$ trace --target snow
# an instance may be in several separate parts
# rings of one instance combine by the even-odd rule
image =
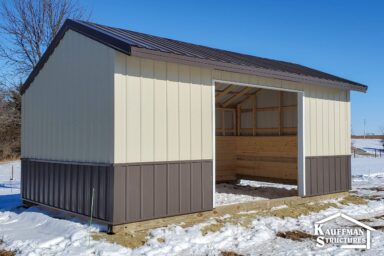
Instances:
[[[19,205],[20,197],[20,165],[19,161],[12,161],[14,162],[0,163],[0,208],[11,208]],[[13,180],[12,177],[12,166],[13,168]]]
[[[311,234],[315,231],[313,223],[340,211],[359,220],[370,220],[366,224],[372,226],[384,225],[384,192],[377,188],[384,188],[384,158],[361,157],[352,159],[353,185],[353,193],[364,197],[371,198],[366,205],[342,205],[336,200],[329,201],[338,204],[338,208],[331,207],[325,210],[296,218],[281,218],[269,216],[256,216],[257,210],[246,212],[238,212],[243,216],[251,216],[251,222],[247,227],[225,220],[230,219],[231,215],[209,220],[186,228],[176,225],[150,230],[147,242],[139,248],[131,249],[104,241],[92,240],[91,233],[100,231],[101,227],[97,225],[89,226],[74,217],[64,215],[38,207],[32,207],[27,209],[20,207],[20,165],[19,161],[0,164],[0,238],[3,242],[0,247],[9,250],[15,250],[21,255],[219,255],[224,251],[231,251],[245,255],[321,255],[384,255],[384,235],[383,230],[372,231],[372,249],[363,251],[359,250],[347,250],[336,247],[317,248],[313,240],[307,239],[300,241],[295,241],[278,237],[276,233],[285,231],[298,230]],[[239,185],[222,184],[217,187],[217,201],[219,205],[236,203],[252,200],[264,200],[277,197],[291,193],[297,193],[297,187],[289,185],[274,185],[270,183],[241,180]],[[211,224],[224,224],[219,231],[202,234],[201,229]],[[275,207],[271,211],[282,210],[289,206],[284,205]],[[14,180],[10,181],[10,171],[14,164]]]
[[[215,200],[216,206],[240,203],[251,201],[265,200],[284,197],[293,196],[297,195],[297,185],[291,185],[279,184],[264,182],[245,180],[240,180],[239,184],[230,184],[224,183],[216,185],[216,189]]]
[[[356,157],[352,156],[352,173],[354,176],[369,175],[367,176],[373,175],[377,175],[384,174],[384,152],[381,157],[365,156],[356,155]],[[374,149],[383,149],[383,144],[382,140],[378,139],[352,139],[352,145],[357,148],[365,151],[369,153],[374,154]]]
[[[367,176],[384,174],[384,156],[380,158],[368,157],[361,157],[353,158],[352,156],[352,173],[354,176],[363,175],[369,175]]]

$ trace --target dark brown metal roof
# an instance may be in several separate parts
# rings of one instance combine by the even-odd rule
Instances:
[[[188,43],[166,38],[141,33],[118,28],[114,28],[89,22],[79,21],[67,20],[49,47],[37,66],[25,82],[22,93],[26,90],[44,64],[47,59],[63,36],[66,30],[71,29],[100,42],[119,51],[129,55],[144,56],[160,56],[164,59],[165,55],[169,60],[180,58],[184,61],[199,63],[221,69],[239,70],[239,72],[253,73],[259,75],[281,79],[306,82],[316,84],[332,86],[353,90],[366,92],[368,86],[345,79],[304,66],[287,62],[268,59],[224,50]]]

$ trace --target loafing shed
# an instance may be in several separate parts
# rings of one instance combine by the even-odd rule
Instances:
[[[241,178],[298,184],[298,194],[303,197],[345,191],[351,189],[350,128],[350,90],[366,92],[367,86],[299,65],[236,53],[81,21],[67,20],[22,88],[22,196],[23,200],[86,216],[90,215],[91,199],[94,192],[94,218],[110,226],[143,220],[210,210],[215,207],[215,183],[225,181],[234,181]]]

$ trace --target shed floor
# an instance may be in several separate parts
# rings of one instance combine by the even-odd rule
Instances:
[[[216,185],[216,193],[215,197],[216,201],[216,207],[219,206],[239,203],[272,199],[294,196],[298,194],[296,185],[291,185],[271,183],[265,182],[245,180],[240,180],[239,184],[235,184],[221,183]]]

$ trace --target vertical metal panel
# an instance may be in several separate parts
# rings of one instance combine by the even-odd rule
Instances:
[[[143,165],[145,166],[141,166],[141,192],[140,190],[141,197],[141,201],[142,213],[141,218],[144,219],[149,219],[154,217],[154,165]]]
[[[65,177],[66,173],[66,167],[65,165],[61,165],[60,167],[59,184],[59,208],[65,209],[65,192],[66,186],[65,181],[66,181]]]
[[[141,89],[141,103],[139,115],[140,115],[141,127],[141,137],[140,141],[141,145],[141,153],[140,151],[141,158],[140,162],[144,161],[149,162],[154,161],[154,78],[154,63],[152,60],[142,59],[141,62],[141,77],[140,81]],[[130,144],[129,140],[127,143]]]
[[[213,117],[212,108],[212,93],[210,73],[203,70],[202,73],[202,78],[203,82],[208,83],[209,80],[209,85],[203,85],[202,88],[202,150],[202,159],[212,159],[213,155],[212,150],[213,150],[212,143],[213,139],[212,134],[212,115]]]
[[[114,134],[120,134],[120,138],[114,142],[114,162],[119,159],[124,159],[127,154],[127,127],[128,123],[127,120],[128,116],[126,112],[128,103],[127,92],[129,86],[127,84],[127,75],[126,77],[127,64],[126,57],[121,54],[115,54],[114,77],[114,113],[115,117],[114,130]],[[132,122],[130,119],[130,123]]]
[[[102,208],[103,203],[100,198],[100,192],[98,188],[100,187],[100,183],[105,181],[100,181],[100,176],[99,171],[94,171],[94,169],[92,169],[92,186],[95,190],[94,191],[94,214],[93,216],[97,218],[101,218],[100,211],[101,206]]]
[[[339,157],[336,157],[335,162],[335,174],[336,174],[335,178],[336,190],[334,191],[339,191],[341,187],[341,157],[337,156]]]
[[[98,190],[99,188],[99,195],[98,193],[99,199],[99,218],[102,219],[107,219],[107,210],[108,200],[112,201],[111,195],[108,195],[108,186],[110,186],[109,181],[110,183],[110,176],[113,175],[113,171],[109,170],[109,168],[104,166],[100,166],[97,168],[99,173],[99,178],[100,180]],[[112,218],[112,216],[109,217]]]
[[[188,163],[181,163],[180,166],[179,174],[180,198],[180,212],[183,213],[187,213],[191,211],[191,196],[193,196],[193,190],[191,195],[191,190],[193,186],[193,184],[191,184],[191,176],[194,174],[190,173],[194,170],[191,170],[191,165]]]
[[[190,98],[191,110],[190,114],[191,126],[191,159],[202,159],[202,117],[203,102],[202,99],[202,90],[201,69],[196,67],[190,67],[190,78],[191,82],[190,93]],[[204,110],[208,107],[204,106]]]
[[[74,165],[70,166],[72,167],[71,172],[71,211],[76,212],[77,210],[77,203],[78,185],[78,168],[79,166],[74,164]],[[52,184],[54,183],[49,183]]]
[[[49,190],[49,165],[45,163],[42,167],[44,171],[44,174],[42,178],[42,187],[44,187],[43,200],[42,198],[43,203],[48,204]]]
[[[331,157],[325,157],[323,163],[324,176],[323,193],[325,193],[326,194],[331,192],[330,189],[330,173],[329,158]]]
[[[191,185],[192,189],[191,198],[191,210],[194,211],[198,211],[202,209],[202,166],[201,162],[192,162],[191,167]]]
[[[83,165],[79,165],[78,179],[77,182],[77,207],[77,213],[81,213],[84,212],[84,169],[85,169]]]
[[[154,74],[155,81],[154,88],[154,161],[161,161],[167,159],[167,83],[166,62],[159,62],[155,61],[154,64],[155,71]]]
[[[29,190],[25,188],[21,198],[38,203],[88,216],[90,215],[91,195],[92,187],[95,187],[94,208],[94,217],[103,220],[107,220],[107,216],[112,223],[112,216],[107,215],[107,211],[112,211],[112,195],[109,189],[112,185],[110,176],[113,176],[113,169],[106,166],[91,165],[56,162],[38,161],[34,160],[22,159],[22,176],[24,185],[33,184],[33,189]],[[98,181],[98,176],[101,176],[101,182]]]
[[[114,203],[113,205],[114,187],[115,180],[114,173],[114,167],[111,165],[107,165],[109,166],[104,166],[103,168],[105,172],[107,182],[104,182],[106,191],[103,203],[103,207],[99,207],[99,209],[101,209],[105,210],[105,215],[104,219],[110,221],[111,219],[113,224],[114,218],[113,220]]]
[[[306,176],[307,196],[324,194],[344,191],[348,191],[351,187],[351,158],[348,154],[344,156],[336,156],[306,157]]]
[[[60,171],[61,165],[59,164],[54,164],[53,175],[54,173],[54,184],[53,182],[54,195],[53,206],[59,208],[59,202],[60,184]]]
[[[167,164],[156,164],[155,167],[155,185],[154,189],[155,197],[155,216],[165,216],[167,213]]]
[[[318,186],[317,181],[318,177],[317,172],[317,165],[318,159],[316,158],[312,158],[311,161],[311,170],[310,168],[311,176],[311,192],[314,194],[318,194]]]
[[[120,137],[118,134],[115,134],[115,143],[120,143],[119,140],[124,143],[126,143],[127,151],[127,155],[122,159],[115,159],[115,163],[120,162],[141,162],[141,122],[140,118],[141,106],[141,78],[140,80],[141,73],[140,64],[140,60],[135,58],[126,58],[125,55],[127,65],[126,68],[127,79],[126,92],[126,110],[125,115],[119,116],[115,115],[115,122],[122,119],[124,120],[126,117],[127,123],[127,128],[126,133],[126,141],[122,140],[125,136]],[[115,88],[116,94],[122,93]],[[117,122],[115,125],[119,125]]]
[[[40,184],[41,183],[40,180],[43,180],[44,178],[45,165],[42,165],[41,168],[38,169],[38,174],[39,172],[38,179],[39,179],[39,184],[38,188],[39,192],[38,195],[39,193],[38,199],[39,201],[43,201],[44,199],[44,186]]]
[[[84,166],[84,212],[86,215],[90,215],[91,201],[92,200],[91,196],[92,190],[92,186],[91,181],[92,183],[92,176],[91,178],[92,171],[90,166]]]
[[[30,166],[31,170],[30,175],[30,185],[31,183],[30,190],[30,196],[33,201],[35,198],[35,190],[34,192],[35,184],[35,173],[34,168],[35,164],[34,162],[30,162]]]
[[[184,65],[180,65],[179,68],[179,160],[191,160],[191,93],[190,76],[189,67]]]
[[[329,174],[330,182],[330,192],[335,192],[336,190],[336,158],[334,157],[330,157],[329,159],[330,165],[329,163],[329,168],[330,176]]]
[[[179,88],[178,81],[179,77],[178,72],[178,64],[167,63],[167,157],[166,161],[172,161],[179,160]]]
[[[208,161],[204,161],[203,163],[202,161],[202,190],[203,210],[208,210],[212,209],[213,203],[213,185],[212,187],[213,181],[212,162]]]
[[[167,182],[167,186],[168,192],[167,190],[168,206],[168,214],[173,215],[178,214],[180,210],[180,203],[179,172],[179,163],[170,163],[169,165],[168,163]]]
[[[348,176],[346,172],[347,164],[347,159],[345,157],[341,157],[343,158],[340,158],[341,163],[340,164],[340,189],[343,190],[347,190],[348,185],[348,181],[347,180]]]
[[[348,185],[347,189],[350,190],[352,189],[352,183],[351,185],[352,180],[351,167],[351,156],[348,156],[347,159],[347,164],[346,173],[348,184]]]
[[[126,216],[126,205],[127,201],[126,197],[127,193],[126,178],[126,169],[122,166],[116,166],[114,169],[114,185],[113,203],[114,207],[113,212],[113,219],[117,221],[124,221]]]
[[[323,161],[324,163],[325,158],[322,159],[318,161],[317,162],[317,170],[316,168],[317,176],[317,193],[320,194],[324,194],[324,179],[325,173],[324,166]]]
[[[25,192],[25,182],[23,181],[26,181],[25,176],[25,172],[21,172],[20,182],[20,186],[21,192],[20,190],[21,197],[23,197]],[[25,169],[25,164],[26,164],[25,162],[21,162],[21,168],[24,169]]]
[[[305,162],[305,180],[306,194],[310,195],[311,194],[312,194],[311,188],[312,190],[311,181],[311,159],[309,158],[307,158]]]
[[[140,166],[130,166],[127,171],[127,178],[126,182],[127,190],[126,200],[127,208],[127,219],[135,220],[139,220],[141,217],[141,193],[140,195],[141,189],[141,173]]]

